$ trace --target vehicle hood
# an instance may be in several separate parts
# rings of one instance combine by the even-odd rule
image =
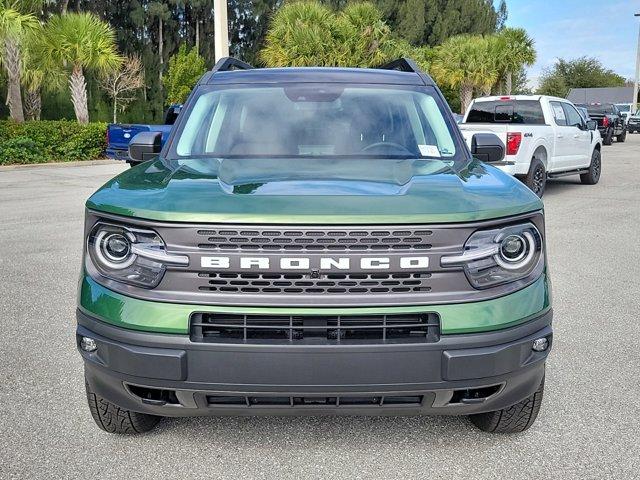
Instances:
[[[86,208],[107,213],[161,221],[220,223],[342,224],[409,223],[439,223],[472,221],[503,217],[542,209],[542,202],[523,184],[496,168],[475,160],[459,171],[442,161],[422,159],[410,160],[368,159],[260,159],[212,159],[158,160],[140,165],[125,172],[108,182],[88,199]]]

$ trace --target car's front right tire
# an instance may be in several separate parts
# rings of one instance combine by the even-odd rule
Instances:
[[[147,432],[154,428],[162,417],[132,411],[122,408],[101,397],[92,391],[87,381],[85,379],[86,394],[89,407],[93,419],[100,429],[110,433],[130,435]]]
[[[500,410],[489,412],[471,415],[469,417],[472,423],[482,431],[493,433],[518,433],[527,430],[535,421],[538,415],[542,402],[544,387],[544,376],[538,388],[532,395],[513,405]]]

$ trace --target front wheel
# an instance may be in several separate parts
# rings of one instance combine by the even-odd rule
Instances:
[[[627,130],[623,130],[623,132],[619,135],[616,138],[617,142],[623,143],[626,140]]]
[[[580,176],[581,183],[589,185],[593,185],[598,183],[600,177],[601,171],[601,152],[597,149],[595,149],[592,154],[591,162],[588,171]]]
[[[536,392],[525,399],[509,407],[496,411],[471,415],[469,417],[472,423],[482,431],[493,433],[516,433],[525,431],[534,423],[538,415],[542,402],[544,387],[544,378],[543,378]]]
[[[534,157],[531,162],[529,172],[521,179],[540,199],[543,195],[546,187],[547,175],[545,165],[540,159]]]
[[[132,411],[121,408],[94,393],[85,379],[85,384],[87,399],[91,414],[98,427],[107,432],[118,434],[137,434],[147,432],[154,428],[162,417]]]
[[[607,130],[603,138],[603,145],[611,145],[613,141],[613,128],[612,130],[611,128]]]

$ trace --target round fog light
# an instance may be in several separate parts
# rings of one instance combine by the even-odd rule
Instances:
[[[91,338],[82,336],[80,343],[80,347],[83,351],[88,352],[92,352],[96,350],[97,350],[97,344],[95,340]]]
[[[534,351],[538,352],[542,352],[547,350],[549,346],[549,342],[548,339],[543,337],[544,338],[539,338],[533,341],[532,348]]]

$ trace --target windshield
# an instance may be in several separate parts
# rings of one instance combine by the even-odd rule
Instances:
[[[316,157],[433,158],[452,161],[459,157],[451,130],[444,118],[442,107],[428,89],[415,89],[391,86],[380,86],[333,84],[287,84],[282,86],[245,86],[217,87],[200,94],[178,132],[176,146],[172,152],[177,158],[192,157],[244,158],[251,157]]]

